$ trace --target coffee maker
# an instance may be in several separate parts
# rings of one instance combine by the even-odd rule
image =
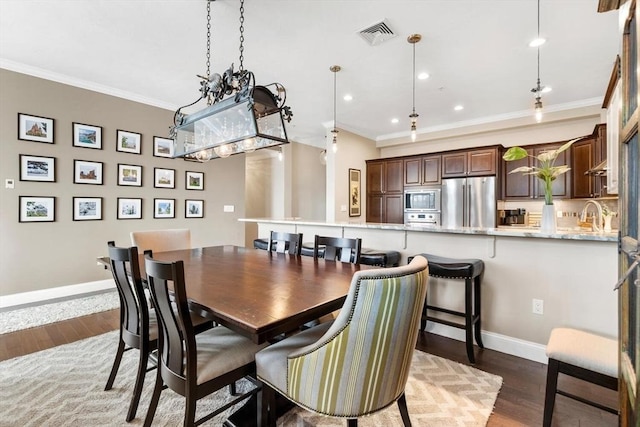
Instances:
[[[525,223],[526,209],[507,209],[505,210],[499,210],[499,216],[498,221],[499,225],[524,225]]]

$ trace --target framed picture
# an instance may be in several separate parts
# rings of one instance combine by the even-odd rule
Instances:
[[[18,139],[21,140],[31,141],[54,144],[54,119],[18,113]]]
[[[49,157],[26,155],[20,154],[20,181],[55,182],[55,158]]]
[[[185,182],[186,190],[204,190],[204,173],[202,172],[186,171],[186,177]]]
[[[102,197],[73,197],[73,221],[102,220]]]
[[[356,217],[361,215],[361,171],[358,169],[349,169],[349,217]]]
[[[203,209],[204,207],[204,200],[185,200],[185,218],[204,218],[204,213]]]
[[[45,197],[23,196],[19,196],[19,222],[51,222],[55,221],[55,197]]]
[[[157,157],[161,157],[172,158],[174,154],[174,141],[171,139],[154,136],[153,143],[153,155]]]
[[[142,219],[142,198],[117,198],[117,219]]]
[[[154,218],[175,218],[175,199],[154,199]]]
[[[79,160],[74,160],[74,183],[79,184],[86,184],[103,185],[103,162],[98,162]]]
[[[175,170],[173,169],[154,168],[154,188],[175,188]]]
[[[117,151],[137,154],[141,154],[141,134],[122,130],[117,130],[116,152]]]
[[[118,164],[118,185],[127,186],[142,186],[142,166],[138,165]]]
[[[73,146],[78,147],[96,149],[102,149],[102,127],[78,123],[73,122]]]

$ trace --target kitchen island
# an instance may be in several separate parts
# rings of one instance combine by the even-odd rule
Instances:
[[[340,237],[360,237],[364,248],[399,251],[401,255],[401,264],[405,264],[408,257],[420,253],[426,253],[455,258],[480,258],[486,263],[482,287],[482,311],[483,341],[487,348],[546,363],[544,349],[552,328],[563,326],[582,329],[613,337],[617,337],[617,298],[613,288],[617,278],[617,234],[563,229],[554,234],[543,234],[532,228],[467,228],[451,229],[357,222],[330,223],[295,219],[241,219],[245,222],[258,224],[258,238],[268,238],[270,230],[303,233],[305,242],[313,242],[315,234]],[[437,305],[462,310],[464,287],[461,282],[430,278],[428,298]],[[426,330],[464,341],[464,332],[444,325],[429,323]],[[543,301],[543,314],[533,314],[532,309],[533,299]]]

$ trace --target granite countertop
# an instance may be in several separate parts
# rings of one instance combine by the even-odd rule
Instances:
[[[538,227],[503,226],[496,228],[475,228],[471,227],[453,228],[446,228],[430,226],[423,226],[383,223],[349,222],[333,222],[311,221],[298,218],[285,218],[281,219],[265,218],[243,218],[238,221],[248,222],[282,224],[355,228],[360,228],[414,232],[421,232],[501,236],[510,237],[537,238],[571,240],[614,242],[618,240],[617,230],[612,232],[594,232],[578,228],[559,228],[555,234],[549,234],[541,233]]]

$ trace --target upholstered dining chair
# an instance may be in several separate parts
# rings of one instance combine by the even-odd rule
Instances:
[[[421,317],[423,302],[427,292],[428,266],[425,257],[417,256],[407,266],[359,271],[354,274],[346,301],[335,321],[322,324],[276,343],[256,354],[257,377],[263,383],[262,398],[262,425],[276,426],[275,394],[279,393],[301,407],[316,413],[348,419],[348,426],[357,426],[357,418],[377,412],[397,402],[404,425],[411,426],[404,393]]]
[[[186,398],[184,422],[184,426],[193,426],[201,424],[235,404],[260,391],[259,386],[242,394],[196,421],[196,401],[228,385],[232,386],[237,380],[255,375],[255,353],[264,348],[267,344],[259,345],[221,325],[197,335],[191,321],[185,288],[184,265],[182,261],[164,262],[153,260],[151,254],[145,253],[145,268],[153,302],[158,313],[159,325],[158,369],[154,388],[144,426],[151,426],[159,401],[161,392],[165,386]],[[174,301],[170,298],[168,283],[172,283],[174,294]]]
[[[118,346],[115,359],[104,391],[112,389],[121,361],[124,352],[133,349],[139,350],[138,368],[133,393],[126,420],[131,421],[135,416],[137,411],[146,373],[155,367],[148,368],[149,357],[158,347],[158,328],[155,310],[149,308],[143,288],[138,259],[138,252],[136,247],[124,248],[116,247],[115,242],[111,241],[107,243],[110,262],[110,268],[118,291],[120,302],[120,328]],[[191,312],[192,321],[197,332],[203,331],[212,327],[214,322]]]
[[[292,233],[271,231],[267,249],[269,252],[274,251],[278,253],[283,253],[287,252],[291,255],[301,256],[303,233]]]
[[[362,241],[359,237],[354,239],[348,238],[344,238],[330,237],[315,235],[314,248],[314,258],[318,258],[321,257],[321,247],[324,247],[324,259],[333,260],[349,263],[359,263]]]
[[[185,249],[191,249],[191,234],[189,229],[163,229],[157,230],[134,231],[130,233],[131,242],[132,246],[137,246],[140,252],[151,250],[154,252],[161,252]]]

